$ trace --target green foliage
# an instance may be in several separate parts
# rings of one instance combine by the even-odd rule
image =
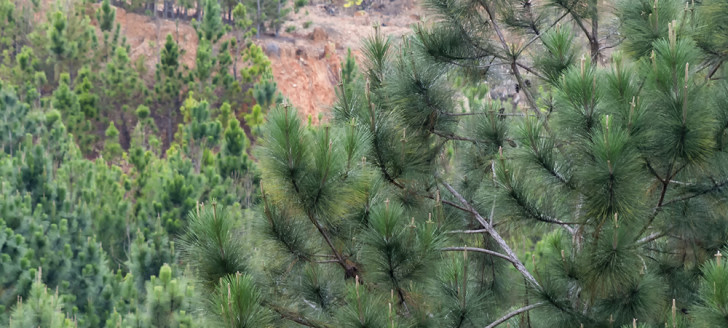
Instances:
[[[351,0],[349,1],[348,1],[343,5],[345,9],[346,8],[350,7],[354,5],[358,6],[362,4],[363,1],[361,0]]]
[[[697,29],[696,41],[701,48],[715,61],[720,62],[724,61],[728,53],[728,38],[720,31],[726,29],[726,18],[728,15],[728,6],[725,2],[713,0],[708,0],[701,3],[696,9],[694,4],[692,10],[697,10],[700,18],[700,25]]]
[[[726,288],[728,288],[728,270],[724,259],[721,252],[717,252],[715,261],[708,261],[701,270],[704,278],[700,286],[699,295],[700,293],[700,301],[694,308],[694,317],[696,318],[695,327],[718,327],[725,326],[728,318],[728,300],[726,297]]]
[[[79,87],[78,91],[82,93],[85,108],[82,110],[79,98],[70,88],[70,79],[69,74],[61,74],[58,88],[53,92],[52,107],[59,110],[70,133],[76,136],[80,147],[84,151],[88,151],[95,139],[95,135],[91,133],[93,127],[87,118],[85,113],[88,112],[92,113],[96,110],[93,108],[94,98],[86,93],[83,86]]]
[[[239,272],[233,275],[228,275],[221,279],[215,289],[211,307],[219,319],[221,326],[238,328],[257,327],[265,327],[269,325],[272,317],[264,307],[260,304],[262,300],[262,295],[256,288],[253,281],[250,276],[242,275]]]
[[[536,66],[540,68],[545,74],[547,79],[551,84],[556,85],[559,83],[559,79],[563,72],[570,67],[576,62],[576,52],[573,46],[574,36],[570,28],[563,26],[557,26],[556,28],[545,33],[541,39],[549,55],[547,56],[539,56]]]
[[[2,121],[0,124],[0,132],[3,149],[6,153],[12,153],[24,137],[26,133],[31,133],[30,127],[25,125],[23,118],[29,116],[29,106],[19,101],[14,91],[9,90],[4,86],[0,90],[0,106],[3,110],[2,117]]]
[[[260,135],[261,127],[264,122],[264,118],[263,111],[261,105],[257,104],[252,107],[251,112],[244,115],[244,118],[247,125],[251,127],[253,134],[257,136]]]
[[[623,1],[619,2],[618,10],[619,14],[625,22],[622,26],[621,33],[626,36],[624,45],[624,49],[637,58],[650,55],[655,41],[666,38],[668,34],[668,23],[676,19],[680,20],[685,18],[680,12],[684,2],[671,0],[662,1],[646,0],[638,1]],[[679,24],[682,26],[688,22],[681,21]]]
[[[62,311],[63,302],[59,294],[49,291],[40,279],[40,270],[38,270],[38,277],[33,284],[28,299],[23,301],[19,301],[10,318],[10,323],[9,327],[16,328],[46,327],[51,328],[67,328],[74,327],[72,320],[67,318]]]
[[[207,308],[212,291],[203,296],[194,292],[193,271],[184,271],[175,251],[175,240],[187,224],[185,217],[199,203],[218,198],[221,206],[255,207],[258,180],[254,163],[248,156],[250,143],[236,111],[253,104],[252,89],[271,64],[260,50],[245,50],[257,66],[247,70],[244,80],[235,64],[244,61],[243,49],[248,49],[253,31],[245,9],[239,9],[234,41],[219,42],[226,33],[217,1],[209,1],[199,31],[213,41],[203,45],[200,61],[204,64],[191,69],[180,63],[184,52],[170,34],[165,41],[152,77],[126,40],[122,26],[115,22],[115,10],[111,1],[102,2],[97,9],[80,0],[44,8],[36,0],[25,2],[0,1],[0,49],[4,54],[0,71],[0,223],[0,326],[25,327],[206,327],[221,321],[213,308]],[[274,317],[260,305],[262,295],[249,279],[239,286],[240,295],[256,295],[257,311],[241,300],[236,311],[242,313],[250,309],[263,321],[250,321],[253,327]],[[190,76],[205,100],[185,102],[196,88],[187,88]],[[133,1],[126,10],[151,6],[149,2]],[[259,113],[258,122],[264,122],[263,113]]]
[[[255,32],[279,31],[289,10],[297,10],[306,1],[182,1],[173,3],[184,12],[195,7],[199,45],[193,69],[182,65],[184,51],[170,34],[155,58],[140,59],[127,43],[109,0],[94,9],[81,1],[45,8],[48,20],[42,21],[38,2],[0,1],[0,79],[0,325],[14,327],[299,327],[479,327],[501,325],[528,327],[725,327],[725,261],[713,254],[725,249],[728,232],[724,203],[728,174],[726,143],[725,41],[721,34],[725,9],[721,2],[627,1],[618,3],[615,11],[594,0],[540,2],[431,0],[424,4],[434,17],[398,42],[377,32],[364,41],[360,66],[350,50],[342,64],[334,111],[317,125],[283,101],[264,51],[250,39]],[[134,0],[125,9],[151,13],[157,4]],[[144,59],[156,63],[153,77],[145,70]]]
[[[218,163],[221,176],[228,177],[236,173],[239,174],[247,171],[251,165],[247,155],[246,151],[250,146],[250,141],[247,137],[238,120],[232,117],[224,134],[224,139],[222,149],[219,155]],[[255,125],[248,123],[252,127]]]
[[[13,299],[13,296],[26,293],[22,289],[27,288],[26,273],[29,268],[30,262],[30,255],[24,237],[20,234],[16,234],[14,230],[6,226],[4,221],[0,219],[0,249],[2,256],[0,259],[0,271],[2,274],[2,280],[0,280],[3,291],[0,295],[0,305],[4,310],[10,308],[17,300]]]
[[[105,133],[106,137],[106,141],[104,144],[104,153],[105,157],[112,161],[120,156],[123,151],[121,148],[121,145],[119,145],[119,132],[114,125],[114,122],[110,122],[108,127]]]
[[[99,26],[102,31],[110,31],[114,25],[114,23],[116,12],[111,6],[109,0],[104,0],[101,6],[96,14],[97,21],[99,22]]]
[[[169,265],[165,264],[159,270],[159,276],[152,276],[146,286],[146,291],[147,297],[144,306],[144,311],[141,317],[142,327],[189,327],[196,326],[193,303],[195,290],[184,278],[174,278],[172,269]]]
[[[245,256],[247,252],[241,240],[235,236],[240,224],[232,216],[231,210],[225,207],[220,207],[214,202],[200,210],[199,205],[196,211],[190,213],[188,219],[189,223],[185,233],[182,237],[181,244],[183,248],[184,256],[194,267],[196,274],[206,291],[213,292],[219,285],[222,278],[246,272],[246,263]],[[225,290],[217,290],[218,294]]]
[[[256,102],[256,104],[267,110],[271,108],[272,105],[278,104],[282,102],[282,96],[277,90],[277,85],[273,78],[272,73],[270,70],[264,72],[261,76],[261,80],[254,84],[253,89],[253,96]]]
[[[204,2],[204,11],[203,9],[204,16],[199,24],[195,25],[199,40],[204,38],[204,39],[212,43],[216,43],[222,36],[226,32],[222,22],[222,18],[220,14],[221,9],[218,1],[206,0]]]
[[[137,236],[130,246],[129,258],[127,262],[128,268],[134,279],[137,290],[143,291],[145,283],[162,268],[165,263],[176,263],[176,255],[174,247],[174,241],[170,241],[167,233],[158,222],[150,232],[148,239],[142,231],[137,232]]]
[[[300,9],[308,5],[310,1],[306,0],[295,0],[293,5],[294,7],[294,12],[297,13],[298,13]],[[305,27],[303,28],[307,28],[306,24],[304,24]]]

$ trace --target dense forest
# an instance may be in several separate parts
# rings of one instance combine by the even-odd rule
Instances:
[[[267,56],[253,41],[266,29],[276,35],[287,13],[307,5],[304,1],[170,0],[156,1],[0,0],[0,327],[360,327],[728,327],[728,214],[728,2],[721,0],[684,1],[678,0],[422,0],[427,19],[399,40],[378,32],[362,41],[360,60],[350,52],[342,63],[335,88],[338,98],[319,125],[302,116],[278,91]],[[115,16],[117,7],[192,25],[199,40],[192,68],[181,63],[182,49],[174,35],[168,35],[154,58],[131,59],[129,44]],[[514,94],[498,97],[495,80],[516,86]]]

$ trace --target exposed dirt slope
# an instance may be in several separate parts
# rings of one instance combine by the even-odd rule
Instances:
[[[291,14],[291,20],[286,22],[284,28],[295,25],[295,30],[289,33],[282,31],[278,37],[264,36],[254,41],[263,48],[271,60],[275,79],[280,90],[306,118],[310,114],[314,122],[318,122],[319,114],[327,112],[335,97],[335,87],[338,80],[341,59],[345,58],[347,49],[351,48],[356,55],[363,38],[369,36],[374,32],[374,24],[379,24],[383,33],[396,38],[408,32],[409,26],[419,20],[416,9],[406,9],[405,13],[398,15],[383,15],[377,12],[342,12],[331,15],[323,5],[303,7],[298,14]],[[171,34],[185,51],[180,62],[193,68],[198,40],[195,32],[188,22],[167,20],[129,13],[117,7],[116,20],[121,24],[123,32],[131,46],[131,57],[133,61],[142,58],[148,71],[152,72],[167,34]]]
[[[377,13],[357,12],[350,14],[345,13],[330,15],[324,6],[309,6],[302,9],[298,14],[292,15],[292,20],[284,26],[295,26],[295,31],[288,33],[283,32],[279,37],[265,37],[257,41],[264,49],[272,61],[274,75],[280,90],[305,117],[311,115],[314,122],[318,121],[319,114],[326,113],[335,98],[335,87],[338,82],[341,61],[345,58],[348,47],[357,55],[362,39],[374,34],[374,24],[379,23],[383,33],[396,38],[408,32],[410,24],[415,23],[419,16],[413,15],[383,16]]]

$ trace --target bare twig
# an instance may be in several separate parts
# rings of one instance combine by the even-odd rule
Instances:
[[[453,134],[449,134],[439,131],[435,130],[431,130],[432,133],[438,136],[448,139],[453,140],[466,141],[471,142],[476,144],[479,143],[485,143],[485,141],[480,141],[475,139],[459,136]]]
[[[600,53],[603,50],[613,48],[618,46],[627,38],[622,38],[615,43],[611,45],[606,45],[602,47],[599,48]]]
[[[655,232],[643,238],[642,238],[636,242],[639,246],[640,245],[653,241],[662,237],[666,235],[665,233],[661,232]]]
[[[472,234],[485,233],[488,231],[485,229],[477,229],[475,230],[457,230],[449,231],[446,233],[453,234]]]
[[[448,200],[442,199],[440,199],[440,203],[441,201],[442,203],[466,212],[468,211],[467,209],[455,203]],[[421,196],[429,199],[436,200],[436,197],[432,195],[428,194],[426,195],[421,195]]]
[[[713,67],[706,77],[707,80],[710,80],[715,73],[716,73],[723,63],[723,61],[720,61],[717,65]]]
[[[443,115],[456,117],[459,116],[465,116],[484,115],[488,115],[493,114],[490,112],[467,112],[463,113],[446,113]],[[524,117],[528,116],[531,117],[535,117],[535,115],[534,114],[512,113],[495,113],[496,116],[503,116]]]
[[[533,69],[519,62],[516,62],[516,64],[520,67],[525,69],[525,70],[541,79],[546,80],[548,79]]]
[[[471,247],[446,247],[439,250],[444,251],[466,251],[464,250],[470,251],[488,254],[494,256],[501,258],[507,261],[512,262],[512,259],[507,256],[508,255],[503,254],[493,251],[487,249]]]
[[[511,58],[511,69],[526,97],[529,104],[536,116],[540,118],[541,114],[531,92],[526,86],[523,78],[518,67],[516,58]],[[479,3],[486,12],[491,23],[500,41],[504,51],[508,54],[512,54],[499,26],[496,22],[493,12],[488,4],[485,0],[480,0]]]
[[[666,206],[675,203],[689,200],[693,198],[707,194],[711,192],[716,191],[728,185],[728,179],[719,183],[715,183],[711,188],[707,189],[687,195],[677,198],[671,200],[664,203],[663,206]]]
[[[272,304],[265,304],[275,312],[279,314],[283,319],[288,320],[307,327],[318,328],[333,328],[329,325],[328,324],[311,319],[305,317],[299,313],[295,312],[283,307]]]
[[[503,323],[509,319],[515,316],[541,306],[545,304],[543,302],[539,302],[531,305],[526,306],[511,312],[502,317],[485,327],[486,328],[493,328]]]
[[[519,51],[519,53],[526,49],[526,48],[534,42],[542,37],[544,33],[545,33],[555,26],[565,17],[570,13],[567,10],[565,13],[556,20],[548,27],[540,33],[535,36],[524,45],[523,45]]]

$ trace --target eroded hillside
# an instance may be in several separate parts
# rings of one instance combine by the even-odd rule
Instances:
[[[334,100],[341,59],[345,57],[349,47],[358,56],[361,39],[374,33],[374,26],[379,25],[383,33],[396,38],[408,32],[410,25],[420,20],[419,8],[397,7],[398,15],[391,11],[383,14],[382,10],[356,11],[332,11],[330,7],[322,5],[310,5],[303,8],[297,13],[292,13],[284,27],[288,32],[282,30],[279,36],[264,35],[253,41],[263,48],[272,63],[273,73],[279,89],[306,118],[309,114],[316,123],[321,114],[327,111]],[[172,35],[184,51],[180,62],[189,67],[194,67],[198,38],[189,22],[162,19],[127,12],[121,8],[117,8],[116,18],[131,47],[131,57],[133,61],[141,60],[148,71],[152,72],[159,56],[160,46],[168,34]]]

